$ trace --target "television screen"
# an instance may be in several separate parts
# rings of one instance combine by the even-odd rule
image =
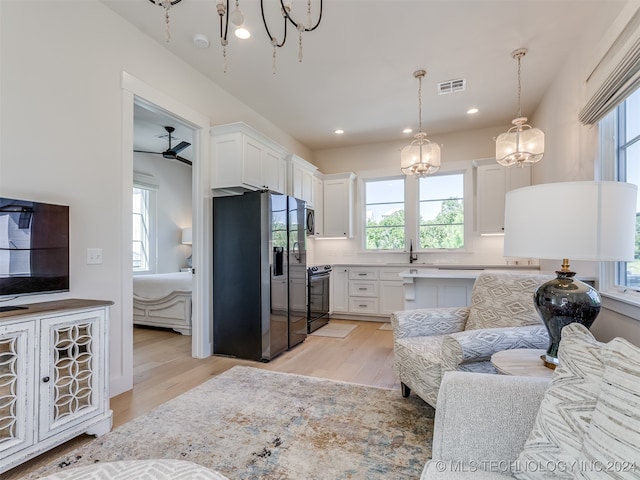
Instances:
[[[0,297],[11,297],[21,295],[69,291],[69,207],[60,205],[12,199],[0,197]]]

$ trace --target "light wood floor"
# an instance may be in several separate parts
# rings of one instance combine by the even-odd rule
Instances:
[[[111,407],[114,413],[114,428],[134,418],[179,395],[236,365],[244,365],[276,371],[299,374],[386,388],[400,389],[398,380],[392,369],[393,355],[392,331],[378,329],[383,323],[375,322],[332,319],[331,323],[358,324],[357,328],[344,339],[315,336],[310,336],[301,344],[268,363],[247,361],[215,356],[202,359],[191,358],[191,337],[181,335],[171,331],[147,328],[134,328],[134,389],[111,399]],[[61,446],[1,475],[2,480],[16,480],[30,472],[94,438],[85,434]]]

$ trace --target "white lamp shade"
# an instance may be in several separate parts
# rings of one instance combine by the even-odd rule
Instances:
[[[540,129],[532,128],[527,125],[520,127],[515,127],[506,132],[499,135],[496,140],[496,159],[498,163],[504,166],[508,166],[516,164],[530,164],[538,161],[544,156],[544,134]]]
[[[600,182],[584,181],[541,184],[509,191],[506,195],[505,219],[504,256],[511,257],[549,259],[563,259],[601,261],[634,261],[636,221],[636,206],[637,186],[622,182]]]
[[[182,228],[182,238],[181,243],[191,245],[192,243],[192,227]]]
[[[440,146],[425,139],[419,139],[414,141],[409,145],[405,146],[401,151],[401,170],[406,175],[424,176],[436,173],[439,169],[441,164],[440,153]]]

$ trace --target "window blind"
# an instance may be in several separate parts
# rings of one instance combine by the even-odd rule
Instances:
[[[595,124],[603,118],[636,89],[640,87],[640,8],[632,17],[616,40],[587,80],[587,90],[593,92],[589,100],[579,114],[579,119],[583,124],[590,125]]]

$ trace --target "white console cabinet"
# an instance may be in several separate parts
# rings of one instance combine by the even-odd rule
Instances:
[[[231,124],[211,127],[211,141],[212,153],[210,185],[213,190],[220,190],[227,193],[238,193],[248,190],[258,190],[266,188],[279,193],[286,193],[286,152],[284,148],[242,122]]]
[[[0,474],[82,433],[99,436],[111,430],[113,414],[109,408],[108,375],[108,308],[113,302],[85,300],[64,300],[27,305],[27,309],[0,312]]]

